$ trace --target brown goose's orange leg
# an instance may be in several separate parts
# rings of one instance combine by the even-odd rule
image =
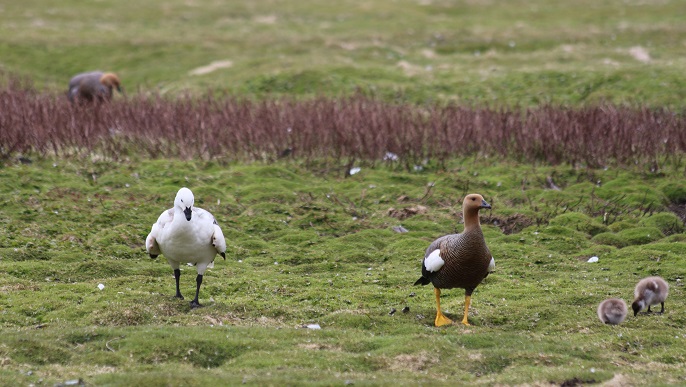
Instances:
[[[462,322],[464,325],[468,326],[470,325],[468,321],[468,311],[470,306],[471,300],[471,296],[469,295],[465,295],[465,299],[464,316]]]
[[[434,291],[436,299],[437,309],[437,313],[435,321],[435,326],[440,327],[438,326],[448,325],[453,323],[453,321],[448,318],[442,313],[440,305],[440,296],[441,292],[439,288],[434,288]]]

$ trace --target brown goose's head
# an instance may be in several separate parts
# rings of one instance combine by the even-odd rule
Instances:
[[[482,196],[478,194],[469,194],[464,198],[463,203],[463,217],[465,226],[465,230],[472,229],[480,226],[479,217],[478,213],[480,209],[485,208],[491,209],[490,204],[484,200]]]
[[[112,73],[105,73],[101,76],[100,81],[100,83],[110,89],[116,88],[119,92],[123,94],[123,89],[122,89],[119,77],[116,74]]]
[[[490,209],[491,205],[487,202],[484,199],[480,194],[469,194],[464,198],[463,205],[463,211],[466,213],[477,213],[480,209],[485,208]]]

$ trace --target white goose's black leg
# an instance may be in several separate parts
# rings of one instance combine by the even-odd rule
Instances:
[[[180,280],[180,269],[174,269],[174,274],[176,285],[176,293],[175,297],[183,300],[184,298],[181,293],[180,290],[179,284]]]
[[[195,299],[190,302],[190,306],[191,308],[202,307],[202,306],[199,302],[198,297],[199,299],[199,292],[203,279],[203,275],[198,274],[196,278],[196,283],[197,285]]]

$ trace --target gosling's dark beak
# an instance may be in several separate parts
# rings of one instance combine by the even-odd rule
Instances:
[[[192,209],[190,207],[186,207],[186,209],[184,209],[184,213],[187,220],[188,221],[192,220],[191,219],[192,213]]]
[[[491,209],[491,205],[487,202],[484,200],[482,200],[481,208]]]

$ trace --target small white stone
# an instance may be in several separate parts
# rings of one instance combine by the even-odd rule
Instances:
[[[593,256],[589,258],[587,262],[591,263],[595,263],[599,261],[599,258],[597,256]]]
[[[96,286],[100,289],[98,290],[103,290],[105,287],[105,285],[101,283]]]
[[[361,168],[360,167],[353,167],[355,168],[351,168],[349,172],[351,176],[352,175],[359,173],[361,170]]]
[[[317,330],[321,329],[320,325],[318,324],[308,324],[306,327],[309,329]]]

